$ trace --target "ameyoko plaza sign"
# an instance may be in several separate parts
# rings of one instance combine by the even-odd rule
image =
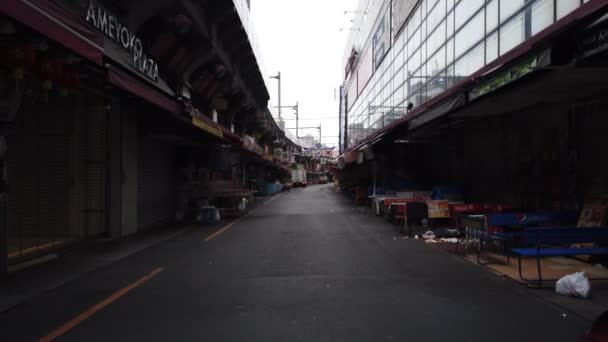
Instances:
[[[138,37],[119,21],[115,15],[108,11],[101,5],[94,0],[90,0],[86,16],[86,21],[93,25],[102,32],[109,38],[131,53],[132,57],[132,61],[137,70],[150,79],[156,82],[159,77],[159,70],[157,62],[143,53],[143,47],[142,42]]]

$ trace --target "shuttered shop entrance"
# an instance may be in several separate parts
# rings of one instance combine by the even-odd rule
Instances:
[[[165,142],[156,140],[149,138],[144,138],[140,140],[139,157],[138,208],[138,220],[140,230],[162,225],[172,222],[175,218],[177,207],[177,186],[174,162],[175,155],[173,146]]]
[[[74,177],[73,196],[76,201],[72,213],[73,224],[77,229],[80,235],[86,237],[93,237],[107,232],[106,221],[106,183],[107,161],[107,116],[106,109],[93,98],[89,98],[85,105],[85,109],[76,115],[75,122],[76,129],[74,135],[72,172]]]
[[[8,224],[9,259],[17,259],[59,248],[67,243],[84,237],[97,235],[105,231],[105,161],[106,157],[105,140],[105,111],[96,98],[84,98],[81,102],[89,105],[78,105],[75,99],[57,97],[45,102],[32,98],[26,98],[17,116],[13,132],[9,137],[9,151],[7,157],[7,168],[9,191]]]

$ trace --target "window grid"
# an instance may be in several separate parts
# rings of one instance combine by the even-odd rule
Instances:
[[[404,24],[396,37],[391,37],[393,43],[379,67],[375,70],[362,91],[358,90],[359,96],[348,100],[353,102],[349,114],[352,125],[349,129],[351,144],[364,137],[376,129],[388,123],[383,116],[390,112],[403,112],[406,104],[414,101],[418,95],[420,104],[437,95],[435,87],[443,92],[460,81],[466,74],[456,74],[455,65],[466,65],[466,59],[473,56],[482,47],[483,60],[482,65],[488,64],[501,54],[501,29],[524,17],[524,39],[531,37],[530,26],[535,19],[531,10],[533,5],[542,1],[552,1],[552,22],[557,21],[557,0],[532,0],[524,1],[523,5],[501,22],[500,17],[501,2],[510,0],[497,0],[496,13],[488,13],[488,6],[493,0],[485,0],[483,5],[468,16],[459,27],[456,27],[456,9],[464,0],[423,0],[418,4],[409,20]],[[457,35],[477,15],[483,16],[483,37],[460,54],[456,56]],[[445,28],[445,40],[430,51],[427,41],[441,27]],[[437,21],[438,25],[434,27],[428,27],[428,15],[437,9],[443,3],[446,7],[444,13]],[[439,51],[444,51],[441,70],[434,70],[429,65]],[[490,39],[496,39],[496,55],[489,58],[488,49],[495,46],[487,43]],[[488,15],[494,16],[499,22],[495,28],[488,30]],[[371,122],[371,116],[380,118]],[[416,85],[416,89],[412,90],[412,84]],[[579,6],[583,4],[581,0]],[[420,82],[415,80],[425,80]]]

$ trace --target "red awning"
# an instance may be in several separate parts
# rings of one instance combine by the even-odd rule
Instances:
[[[47,0],[2,0],[0,3],[0,12],[3,13],[36,31],[61,44],[78,54],[99,65],[103,63],[103,41],[101,35],[88,25],[81,19],[66,11],[66,10]]]
[[[153,104],[163,109],[176,114],[182,111],[181,106],[175,101],[167,97],[158,91],[147,85],[142,81],[138,80],[115,68],[110,66],[108,70],[108,81],[112,84],[135,95],[140,97]]]

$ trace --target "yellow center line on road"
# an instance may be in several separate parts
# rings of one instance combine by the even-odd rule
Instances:
[[[53,341],[66,333],[107,306],[111,304],[130,291],[140,286],[154,277],[164,270],[164,268],[157,268],[145,276],[133,283],[115,292],[105,299],[61,326],[44,337],[40,338],[38,342],[48,342]]]
[[[244,217],[247,216],[246,214],[245,216],[241,217],[230,223],[206,238],[204,242],[208,242],[214,239],[222,234],[238,222]]]
[[[241,217],[228,224],[212,234],[205,239],[205,242],[208,242],[218,237],[244,218],[255,211],[256,210],[252,210],[248,212],[248,213]],[[280,194],[277,194],[277,195],[265,202],[264,205],[266,205],[280,196]]]
[[[281,194],[278,194],[276,195],[264,203],[264,205],[266,205],[278,198]]]

